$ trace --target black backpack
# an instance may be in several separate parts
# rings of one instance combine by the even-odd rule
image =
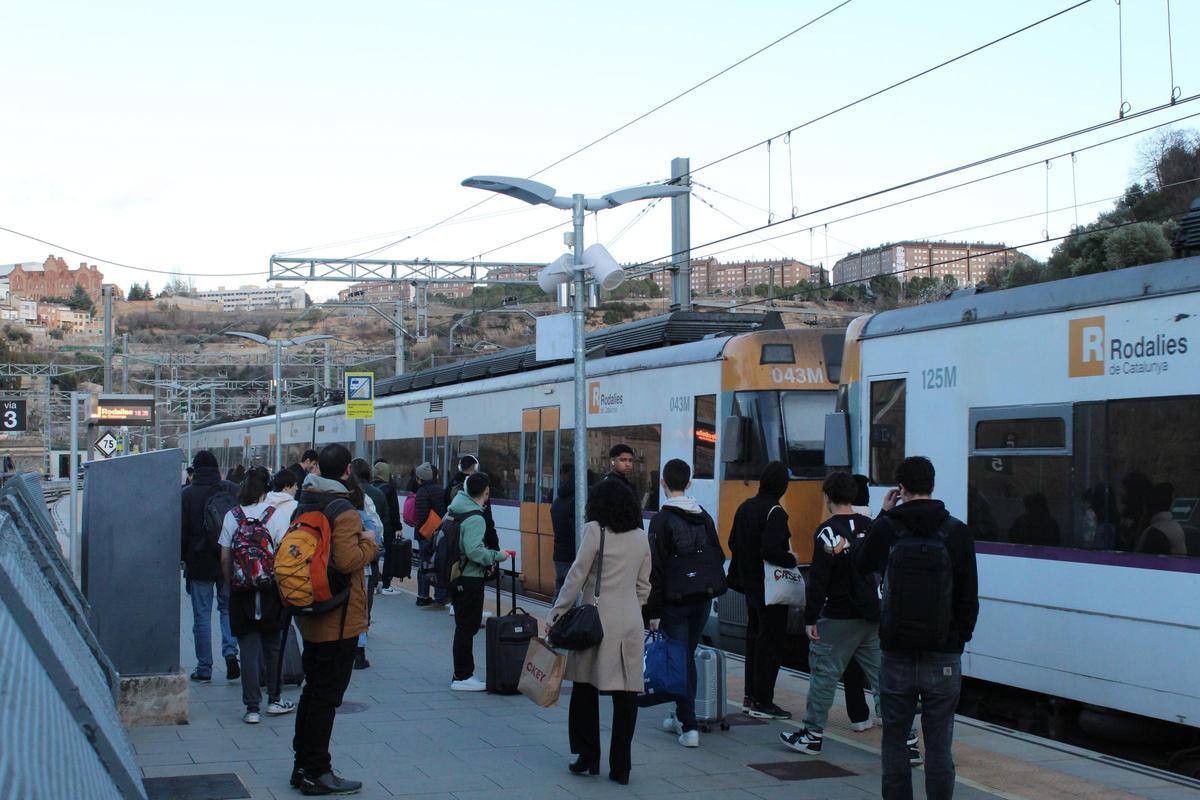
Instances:
[[[483,516],[482,511],[472,510],[464,513],[459,517],[448,512],[431,539],[431,545],[428,550],[429,556],[422,565],[425,571],[430,574],[435,585],[444,588],[451,588],[461,575],[465,560],[462,554],[461,543],[461,523],[472,516]]]
[[[221,481],[216,487],[206,498],[203,512],[204,522],[204,529],[203,546],[218,552],[218,542],[227,513],[238,505],[237,493],[228,489],[228,482]]]
[[[882,590],[880,637],[906,650],[937,650],[947,645],[950,641],[953,606],[953,564],[947,541],[955,521],[951,516],[942,524],[933,536],[916,535],[900,526],[894,519],[890,521],[896,532],[897,538],[889,553]]]

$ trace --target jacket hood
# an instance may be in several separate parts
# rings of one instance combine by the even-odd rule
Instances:
[[[267,494],[266,501],[269,505],[277,508],[289,502],[295,502],[295,498],[286,492],[278,492],[272,491]]]
[[[692,497],[683,496],[666,499],[661,506],[662,510],[669,510],[686,515],[700,517],[703,515],[703,510],[699,503]]]
[[[218,468],[218,462],[215,456],[209,451],[205,450],[201,450],[194,455],[192,464],[193,468],[197,470],[204,468]]]
[[[392,471],[389,463],[381,461],[375,464],[372,471],[372,476],[374,481],[390,482],[392,475]]]
[[[453,513],[460,513],[470,511],[483,511],[483,507],[470,498],[464,491],[459,491],[454,497],[449,505],[448,512]]]
[[[788,487],[789,479],[787,467],[781,462],[773,461],[765,467],[760,477],[758,494],[773,497],[776,501],[786,493]]]
[[[347,487],[339,481],[322,477],[316,474],[308,474],[305,478],[303,485],[303,491],[314,493],[348,495]]]
[[[194,468],[191,485],[211,485],[221,482],[221,477],[219,468],[215,463],[210,466],[199,466]]]
[[[950,516],[941,500],[923,499],[902,503],[884,514],[910,530],[928,535],[933,535],[942,524]]]

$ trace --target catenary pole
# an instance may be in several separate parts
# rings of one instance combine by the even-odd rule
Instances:
[[[672,307],[684,311],[692,311],[690,244],[690,193],[671,197],[672,231],[672,250],[673,254],[671,272],[672,284]],[[682,186],[690,186],[690,159],[685,157],[672,159],[671,166],[671,180]]]
[[[587,401],[585,328],[586,276],[583,267],[583,242],[585,215],[585,198],[583,194],[573,194],[573,277],[574,291],[573,314],[574,403],[575,520],[575,536],[577,549],[581,546],[586,513],[587,486]]]

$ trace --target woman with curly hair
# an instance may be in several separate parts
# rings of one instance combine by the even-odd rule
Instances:
[[[631,491],[614,481],[603,481],[594,487],[587,501],[587,522],[578,551],[548,618],[551,626],[583,596],[583,602],[597,604],[605,636],[597,647],[569,653],[564,677],[574,682],[569,709],[569,731],[571,751],[579,757],[569,768],[574,774],[599,774],[600,754],[599,694],[611,695],[614,708],[609,758],[610,780],[627,785],[631,767],[631,745],[637,717],[636,695],[643,689],[643,657],[644,639],[642,611],[650,592],[651,553],[642,527],[640,510]],[[599,575],[599,598],[596,597],[596,582]]]

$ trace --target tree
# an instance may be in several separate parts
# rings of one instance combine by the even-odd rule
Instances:
[[[190,278],[185,278],[179,275],[175,275],[167,282],[159,296],[160,297],[192,296],[194,293],[194,281]]]
[[[1109,232],[1104,242],[1105,260],[1105,269],[1111,270],[1168,260],[1171,256],[1171,248],[1163,232],[1162,226],[1153,223],[1143,222]]]
[[[85,311],[91,314],[94,310],[94,303],[92,299],[80,284],[76,284],[71,295],[66,301],[66,305],[73,310],[78,311]]]
[[[128,301],[144,301],[153,299],[153,294],[149,287],[148,281],[145,286],[135,283],[131,287],[127,297]]]

